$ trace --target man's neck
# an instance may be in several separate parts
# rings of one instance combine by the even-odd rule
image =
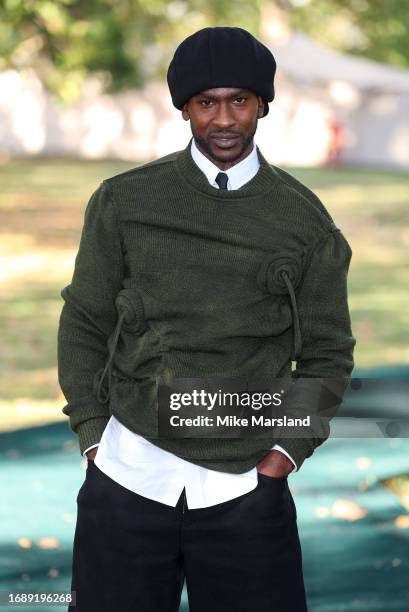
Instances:
[[[260,166],[257,151],[254,144],[253,149],[249,155],[233,166],[225,171],[228,176],[228,190],[234,190],[239,189],[256,175]],[[216,188],[216,178],[220,171],[219,167],[215,164],[198,149],[195,139],[193,137],[190,149],[193,160],[206,177],[212,186]]]

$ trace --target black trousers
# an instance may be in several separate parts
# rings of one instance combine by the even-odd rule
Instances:
[[[77,499],[78,509],[73,549],[72,590],[76,592],[77,605],[68,609],[79,612],[178,612],[185,578],[190,612],[306,612],[307,608],[302,569],[302,557],[297,525],[296,508],[286,478],[275,478],[258,474],[258,486],[248,493],[208,508],[188,509],[184,489],[175,508],[155,501],[130,491],[114,481],[89,460],[85,480],[79,491]]]

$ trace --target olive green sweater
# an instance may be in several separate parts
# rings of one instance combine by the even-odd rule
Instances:
[[[279,443],[296,461],[298,468],[329,435],[329,429],[320,436],[224,439],[206,438],[158,438],[157,381],[181,377],[290,377],[349,377],[352,371],[355,340],[352,334],[347,299],[347,274],[352,253],[349,244],[319,199],[305,186],[278,166],[269,165],[257,148],[261,166],[256,176],[238,190],[226,191],[213,188],[191,157],[190,144],[183,150],[102,181],[89,199],[72,281],[60,292],[64,300],[58,331],[58,380],[68,404],[62,410],[68,416],[71,429],[78,434],[81,452],[100,440],[111,413],[127,427],[165,450],[204,467],[234,473],[249,471],[268,453],[274,443]]]

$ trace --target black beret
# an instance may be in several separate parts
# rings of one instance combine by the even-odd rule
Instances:
[[[168,69],[167,80],[172,99],[173,105],[180,110],[188,99],[194,95],[211,88],[224,87],[238,87],[250,90],[261,96],[265,102],[264,117],[269,111],[268,103],[274,99],[274,79],[276,68],[276,63],[273,55],[268,48],[247,31],[238,27],[207,27],[187,37],[177,48]]]

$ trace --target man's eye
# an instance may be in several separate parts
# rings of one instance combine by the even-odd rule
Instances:
[[[200,101],[200,103],[202,106],[206,106],[206,107],[210,106],[211,102],[212,101],[208,99],[204,99]]]
[[[235,101],[240,103],[238,104],[240,104],[244,103],[246,100],[247,99],[243,96],[239,96],[237,97],[236,97]]]

